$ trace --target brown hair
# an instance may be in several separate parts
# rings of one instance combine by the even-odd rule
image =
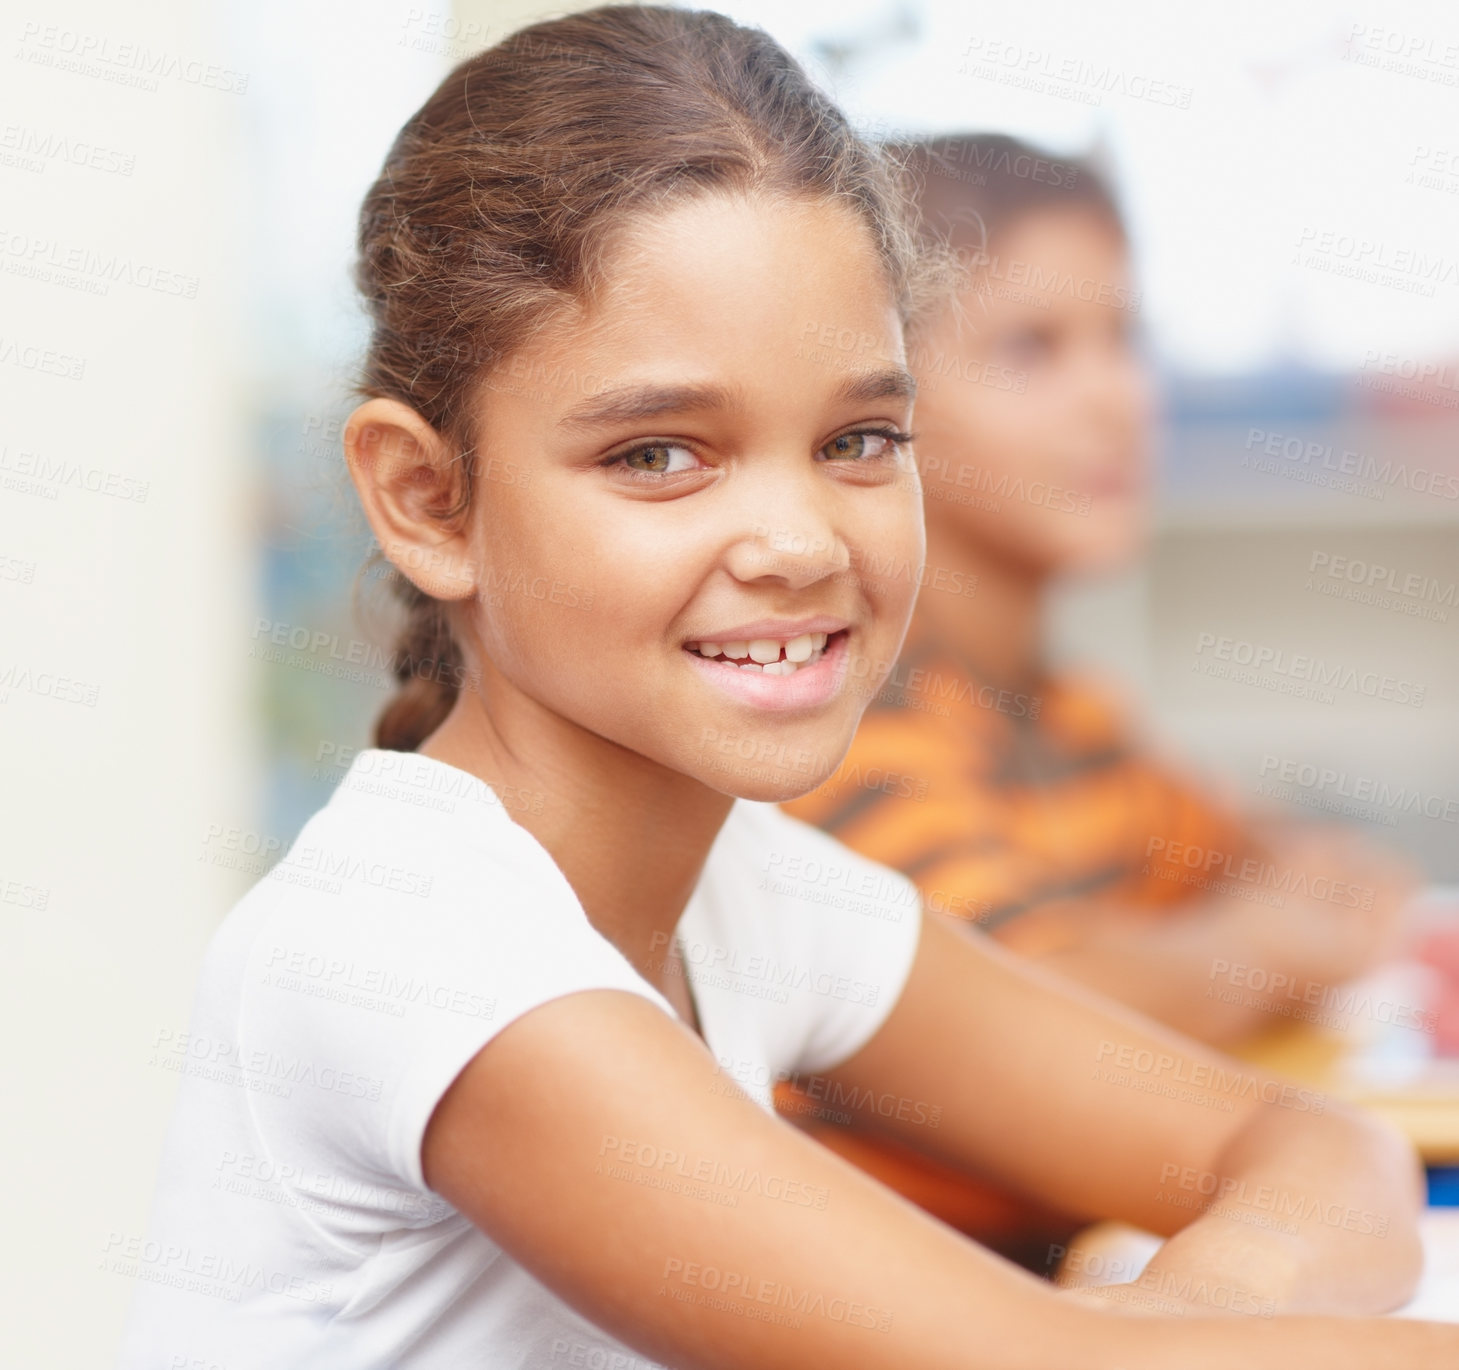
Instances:
[[[970,254],[974,262],[1007,227],[1031,212],[1051,210],[1086,210],[1102,216],[1122,240],[1126,235],[1123,217],[1112,187],[1096,167],[1093,157],[1063,157],[1006,134],[960,133],[886,143],[886,149],[913,179],[924,233],[949,240],[964,259]]]
[[[413,407],[459,451],[461,499],[440,517],[456,520],[470,507],[473,484],[473,397],[485,373],[519,346],[567,300],[585,297],[600,282],[607,237],[629,215],[685,196],[728,190],[842,202],[870,228],[903,324],[909,324],[946,285],[950,274],[935,252],[919,249],[914,203],[894,163],[856,134],[836,106],[769,35],[713,12],[642,6],[608,6],[529,26],[457,66],[401,130],[360,210],[356,279],[373,323],[359,394],[395,398]],[[384,576],[406,616],[393,666],[401,687],[375,723],[375,746],[412,751],[448,716],[466,669],[446,603],[427,596],[392,566]],[[384,558],[377,549],[365,571]]]

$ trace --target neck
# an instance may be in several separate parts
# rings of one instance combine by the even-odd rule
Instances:
[[[520,802],[506,804],[510,815],[548,851],[576,893],[590,922],[646,979],[662,989],[671,982],[666,963],[677,924],[699,878],[708,852],[734,801],[689,777],[574,725],[518,693],[486,665],[480,690],[462,694],[444,724],[418,749],[421,753],[476,775],[503,796],[522,796]]]
[[[1045,578],[1036,570],[931,519],[927,526],[927,583],[918,595],[914,631],[953,651],[985,682],[1007,688],[1023,686],[1038,676],[1042,667],[1042,602]],[[968,597],[935,589],[931,575],[934,570],[975,578],[975,593]]]

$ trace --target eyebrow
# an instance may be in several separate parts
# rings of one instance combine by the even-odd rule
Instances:
[[[744,397],[742,388],[716,385],[660,385],[648,384],[621,388],[598,396],[568,411],[558,422],[558,426],[573,429],[589,428],[601,425],[649,419],[662,414],[701,410],[728,409],[743,405]],[[905,368],[893,367],[851,376],[838,388],[833,397],[836,402],[868,402],[889,398],[912,401],[916,394],[916,380]]]

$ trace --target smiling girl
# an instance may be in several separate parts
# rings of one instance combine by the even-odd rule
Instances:
[[[140,1281],[122,1364],[132,1367],[943,1367],[1286,1366],[1299,1350],[1328,1366],[1441,1365],[1459,1348],[1456,1328],[1313,1315],[1382,1312],[1406,1299],[1419,1273],[1415,1163],[1395,1136],[1361,1116],[1256,1074],[923,917],[913,885],[775,808],[834,769],[898,652],[924,551],[904,337],[930,279],[890,172],[769,37],[709,13],[623,6],[533,26],[458,67],[403,129],[362,209],[360,279],[374,322],[361,404],[345,432],[350,472],[385,556],[407,581],[406,689],[284,861],[237,904],[209,947],[189,1029],[158,1035],[183,1075],[148,1239],[125,1244]],[[1145,1277],[1098,1304],[1057,1290],[943,1227],[774,1116],[771,1083],[795,1073],[951,1162],[985,1166],[1076,1208],[1171,1235]],[[1245,1220],[1268,1190],[1301,1200],[1282,1231]],[[1221,1180],[1221,1211],[1172,1200],[1185,1174]],[[1382,1216],[1383,1237],[1323,1221],[1334,1204]],[[1171,1313],[1292,1312],[1292,1318],[1134,1316],[1152,1302]]]

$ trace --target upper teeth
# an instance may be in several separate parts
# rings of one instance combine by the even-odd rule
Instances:
[[[828,633],[802,634],[788,640],[762,639],[722,643],[705,641],[687,644],[690,648],[707,657],[724,656],[748,666],[755,662],[761,667],[779,662],[783,646],[785,661],[780,665],[791,666],[807,662],[824,648],[828,638]]]

